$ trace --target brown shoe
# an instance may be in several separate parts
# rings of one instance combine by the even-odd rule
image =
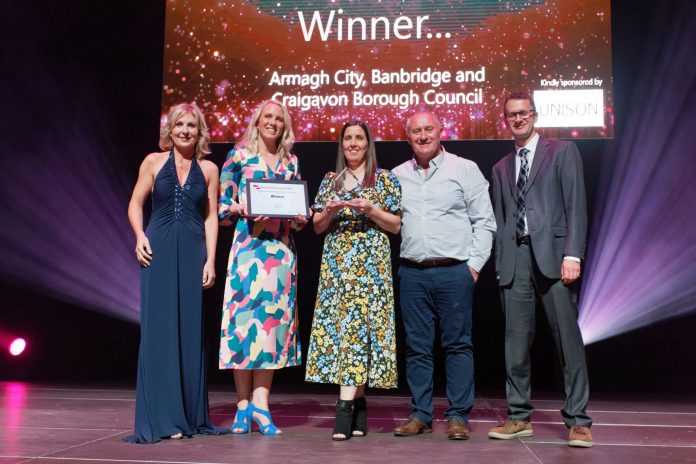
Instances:
[[[593,447],[593,439],[589,427],[583,426],[573,426],[570,431],[568,445],[572,447],[577,447],[588,448]]]
[[[448,439],[453,440],[466,440],[470,438],[470,433],[466,423],[463,419],[457,417],[453,417],[448,420]]]
[[[406,423],[401,426],[397,427],[394,431],[394,436],[412,436],[424,433],[432,433],[432,429],[431,424],[425,423],[421,421],[415,417],[410,417]]]
[[[508,418],[491,429],[488,434],[489,438],[501,439],[505,440],[523,437],[529,437],[533,435],[532,427],[530,422],[517,420]]]

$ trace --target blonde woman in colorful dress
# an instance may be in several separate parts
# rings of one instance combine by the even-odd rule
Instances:
[[[337,384],[341,387],[336,407],[336,420],[332,438],[336,441],[365,436],[367,432],[367,410],[364,387],[393,388],[397,387],[397,375],[394,320],[394,303],[389,239],[386,232],[398,234],[401,223],[400,211],[401,193],[399,182],[389,171],[378,168],[374,141],[367,125],[360,121],[350,121],[341,128],[335,173],[330,171],[322,180],[314,205],[313,226],[318,235],[326,232],[307,363],[306,381]]]
[[[278,435],[282,433],[273,423],[269,410],[268,398],[275,369],[301,365],[301,351],[299,345],[296,300],[297,263],[292,231],[302,228],[308,221],[303,215],[291,219],[273,219],[266,217],[247,218],[246,184],[249,179],[299,179],[298,157],[291,153],[294,137],[289,114],[284,105],[272,99],[262,103],[253,114],[249,125],[243,137],[229,153],[221,171],[218,213],[221,225],[235,225],[229,260],[224,297],[219,358],[219,369],[233,369],[237,396],[237,411],[231,429],[232,433],[247,433],[251,431],[251,422],[256,422],[261,433],[267,435]]]

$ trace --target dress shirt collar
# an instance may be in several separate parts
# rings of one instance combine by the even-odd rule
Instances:
[[[529,150],[528,156],[527,154],[528,159],[535,153],[538,143],[539,139],[539,135],[536,131],[533,136],[529,140],[526,145],[522,146],[515,145],[516,155],[518,155],[521,150],[525,148]]]
[[[444,158],[444,155],[446,151],[441,145],[438,155],[437,155],[429,161],[429,168],[436,168],[440,166]],[[418,162],[414,154],[412,158],[412,163],[414,170],[423,170],[418,163]]]

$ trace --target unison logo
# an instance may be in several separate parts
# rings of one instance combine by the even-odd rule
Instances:
[[[602,89],[585,89],[581,90],[542,90],[533,92],[538,116],[537,127],[601,127],[605,125],[604,110],[604,93]]]

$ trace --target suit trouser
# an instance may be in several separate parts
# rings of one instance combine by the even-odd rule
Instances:
[[[434,365],[433,352],[437,324],[439,324],[441,344],[445,358],[446,390],[449,406],[444,415],[447,419],[455,417],[467,421],[474,402],[474,369],[472,347],[472,310],[474,281],[467,264],[463,263],[454,265],[421,269],[402,264],[399,269],[400,285],[400,306],[406,337],[406,377],[412,397],[411,405],[412,415],[429,424],[433,418],[433,371]]]
[[[566,399],[561,413],[565,424],[569,427],[576,425],[591,426],[593,420],[585,413],[589,395],[589,386],[583,341],[577,321],[577,293],[574,286],[565,287],[560,279],[550,279],[542,275],[534,260],[532,246],[521,244],[517,250],[514,279],[510,285],[501,287],[502,301],[505,317],[505,328],[506,390],[508,405],[508,418],[529,421],[533,408],[530,402],[531,396],[531,371],[529,351],[533,342],[535,331],[535,311],[536,295],[541,299],[563,371]]]

